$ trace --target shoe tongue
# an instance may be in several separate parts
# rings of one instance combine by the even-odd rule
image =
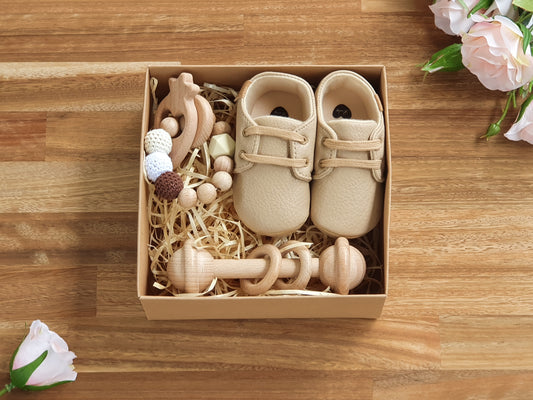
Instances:
[[[266,126],[271,127],[288,130],[293,130],[303,123],[299,120],[288,117],[267,115],[268,116],[262,116],[255,118],[255,122],[260,126]]]
[[[338,139],[343,140],[368,140],[373,132],[377,125],[376,121],[370,120],[339,119],[329,121],[328,124],[336,133]]]

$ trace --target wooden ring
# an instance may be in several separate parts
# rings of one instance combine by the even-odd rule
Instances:
[[[277,279],[274,285],[275,288],[286,290],[294,289],[301,290],[305,289],[307,286],[312,274],[311,255],[310,250],[299,242],[294,240],[289,240],[283,247],[289,247],[296,244],[300,244],[299,246],[291,249],[285,250],[282,248],[281,252],[282,256],[293,250],[298,255],[300,263],[299,270],[297,277],[292,279],[288,282],[282,279]]]
[[[268,270],[263,278],[258,283],[254,283],[249,279],[241,279],[241,288],[246,294],[254,296],[259,295],[264,293],[272,287],[278,277],[281,266],[281,262],[282,258],[281,253],[277,247],[271,244],[267,244],[256,248],[250,254],[248,258],[255,258],[268,257],[270,261]]]

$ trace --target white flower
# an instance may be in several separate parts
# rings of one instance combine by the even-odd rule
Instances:
[[[533,106],[529,105],[526,109],[520,120],[515,122],[511,127],[504,135],[508,139],[514,141],[518,141],[523,140],[529,143],[529,144],[533,144]]]
[[[74,381],[77,376],[72,364],[75,357],[74,353],[68,349],[68,345],[57,333],[50,331],[47,325],[38,320],[32,323],[29,333],[16,351],[12,362],[11,371],[11,376],[13,385],[22,389],[30,390],[34,390],[51,386],[68,381]],[[39,358],[45,357],[40,363],[36,362]],[[28,378],[28,373],[31,373]],[[36,365],[29,365],[33,363]]]
[[[435,17],[435,25],[449,35],[461,35],[467,32],[474,23],[468,16],[470,11],[478,2],[478,0],[464,0],[464,2],[469,9],[465,9],[459,1],[455,0],[437,0],[434,4],[429,6]]]
[[[429,6],[435,17],[435,25],[449,35],[455,35],[460,36],[468,32],[475,22],[472,18],[467,16],[479,2],[479,0],[437,0],[434,4]],[[512,0],[495,0],[487,10],[479,10],[474,15],[484,15],[491,17],[498,15],[502,15],[512,19],[516,18],[518,14],[512,3]]]
[[[484,14],[490,16],[502,15],[514,20],[519,15],[512,3],[512,0],[495,0],[494,2]]]

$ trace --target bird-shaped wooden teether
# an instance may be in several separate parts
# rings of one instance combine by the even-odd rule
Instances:
[[[170,115],[176,119],[183,117],[184,124],[181,126],[181,132],[177,137],[173,138],[172,150],[170,154],[174,168],[178,168],[191,147],[199,147],[207,140],[212,130],[215,120],[214,114],[208,101],[200,95],[200,87],[193,82],[193,76],[189,73],[183,72],[176,78],[169,78],[169,93],[160,103],[156,111],[154,118],[154,127],[159,128],[162,120]]]

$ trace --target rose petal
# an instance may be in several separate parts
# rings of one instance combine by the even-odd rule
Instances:
[[[529,54],[524,54],[522,43],[523,37],[521,31],[514,22],[503,16],[495,16],[495,17],[475,24],[467,34],[463,35],[461,52],[464,65],[476,76],[484,86],[491,90],[511,91],[524,85],[533,79],[533,57]]]
[[[49,345],[50,333],[48,326],[37,319],[30,327],[30,331],[21,344],[13,361],[13,369],[17,369],[29,364],[41,356],[44,351],[48,350]]]

